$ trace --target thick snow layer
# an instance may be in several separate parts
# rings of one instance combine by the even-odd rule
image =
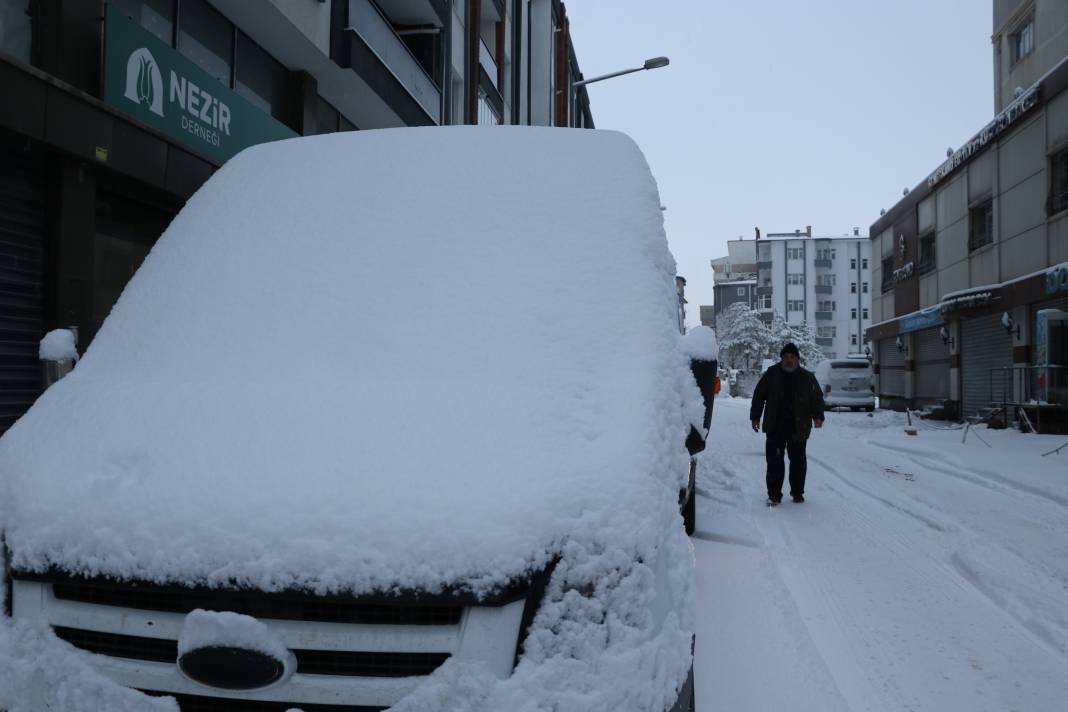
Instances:
[[[74,334],[71,330],[63,328],[50,331],[41,340],[39,346],[39,359],[53,361],[67,359],[77,361],[78,357]]]
[[[907,436],[905,414],[828,412],[825,426],[810,438],[805,503],[765,508],[763,437],[748,431],[748,399],[718,399],[709,448],[698,457],[698,614],[696,668],[698,710],[737,710],[974,712],[1063,710],[1068,693],[1068,595],[1068,494],[1064,486],[1066,454],[1041,456],[1066,441],[1064,436],[1039,436],[974,427],[967,433],[952,424],[912,419],[918,435]]]
[[[448,663],[398,709],[568,709],[567,698],[583,709],[654,709],[675,696],[690,666],[692,566],[676,499],[686,475],[688,419],[702,408],[676,326],[675,264],[667,248],[656,185],[641,154],[627,137],[613,132],[458,127],[360,132],[291,140],[250,148],[224,166],[188,203],[144,261],[75,371],[49,390],[0,441],[0,514],[16,567],[199,584],[355,591],[464,585],[479,594],[559,558],[518,671],[505,681]],[[523,168],[507,181],[490,180],[488,156]]]
[[[284,662],[290,655],[284,643],[263,623],[249,616],[226,611],[222,612],[195,609],[186,616],[178,642],[178,656],[183,655],[188,652],[209,647],[235,647],[259,652]]]
[[[14,624],[6,617],[0,616],[0,708],[13,712],[40,712],[44,710],[61,710],[65,712],[97,712],[119,710],[126,712],[178,712],[178,707],[173,698],[154,698],[117,685],[93,671],[88,662],[91,656],[60,641],[48,630],[42,630],[24,623]]]
[[[708,360],[719,360],[719,348],[714,328],[702,325],[690,329],[683,339],[683,348],[686,355],[693,359]]]

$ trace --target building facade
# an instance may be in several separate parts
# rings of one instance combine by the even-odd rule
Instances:
[[[752,308],[756,306],[755,288],[756,284],[756,241],[738,240],[728,241],[728,255],[711,261],[713,271],[714,289],[713,309],[715,317],[734,303],[743,302]]]
[[[862,350],[864,330],[871,324],[872,282],[871,243],[855,229],[852,236],[814,237],[810,226],[802,232],[770,234],[756,242],[757,266],[756,307],[764,321],[770,323],[775,312],[782,315],[789,324],[807,323],[814,331],[817,343],[828,358],[842,358]]]
[[[29,407],[40,391],[39,339],[53,327],[76,327],[83,352],[133,272],[181,206],[227,159],[249,145],[295,136],[373,128],[485,123],[593,127],[589,103],[572,45],[565,6],[558,0],[115,0],[0,0],[0,239],[0,434]],[[487,159],[487,180],[501,159]]]
[[[1038,77],[976,134],[871,226],[878,290],[873,301],[874,325],[868,331],[882,406],[900,408],[942,404],[949,417],[969,417],[1008,403],[1064,401],[1065,321],[1068,316],[1068,91],[1068,61],[1048,53],[1040,66],[1038,56],[1017,58],[1017,64],[1029,61],[1027,72]],[[1027,45],[1030,53],[1064,35],[1068,20],[1062,2],[1007,3],[995,2],[995,63],[1003,61],[1006,38],[1028,22],[1035,38],[1049,38]],[[1042,22],[1056,18],[1061,27],[1044,27]],[[1018,409],[1007,408],[1011,419]]]

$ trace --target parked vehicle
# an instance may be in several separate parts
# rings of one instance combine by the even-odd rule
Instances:
[[[826,408],[848,408],[852,410],[865,410],[870,412],[875,409],[874,380],[870,362],[864,358],[827,359],[817,364],[814,373],[823,390]]]
[[[693,563],[676,496],[687,486],[687,433],[707,415],[677,325],[678,296],[655,181],[633,141],[615,132],[501,126],[362,131],[280,141],[249,148],[223,166],[191,199],[150,252],[72,373],[53,385],[0,440],[0,510],[14,619],[54,631],[116,684],[176,698],[182,709],[421,711],[545,709],[693,710]]]

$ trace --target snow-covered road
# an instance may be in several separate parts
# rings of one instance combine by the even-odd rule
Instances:
[[[963,430],[933,430],[934,423],[919,423],[917,436],[905,435],[903,413],[829,413],[826,427],[810,439],[806,503],[765,507],[763,437],[749,430],[746,400],[725,398],[717,401],[709,449],[700,456],[698,530],[694,538],[697,559],[698,617],[696,660],[698,710],[743,712],[782,709],[798,712],[929,710],[935,712],[1068,710],[1068,450],[1041,458],[1066,438],[979,429],[962,441]]]

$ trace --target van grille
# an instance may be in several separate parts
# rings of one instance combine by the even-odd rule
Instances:
[[[354,624],[407,625],[457,625],[461,620],[463,609],[462,605],[432,604],[371,603],[299,593],[265,593],[256,591],[193,589],[158,586],[150,584],[121,585],[70,583],[56,583],[52,586],[54,596],[58,599],[127,608],[165,612],[188,613],[196,609],[234,612],[262,619],[288,620]]]
[[[309,650],[296,649],[292,651],[297,660],[297,673],[309,674],[363,677],[404,677],[429,675],[449,658],[449,653],[406,653]],[[82,650],[108,656],[147,661],[174,663],[177,659],[177,641],[94,631],[55,626],[54,631],[59,638]]]
[[[309,712],[381,712],[388,708],[380,707],[300,703],[294,702],[275,702],[196,696],[146,690],[140,691],[150,696],[170,696],[175,698],[182,712],[284,712],[294,708]]]

